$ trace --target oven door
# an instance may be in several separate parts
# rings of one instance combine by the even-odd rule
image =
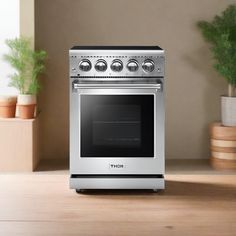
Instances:
[[[71,116],[70,160],[70,166],[71,174],[164,174],[164,117],[163,92],[155,88],[80,88],[72,93],[71,109],[73,112]]]

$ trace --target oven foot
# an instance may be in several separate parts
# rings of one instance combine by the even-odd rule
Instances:
[[[85,190],[83,189],[76,189],[76,193],[81,194],[85,192]]]
[[[159,189],[153,189],[154,194],[155,193],[158,193],[159,191]]]

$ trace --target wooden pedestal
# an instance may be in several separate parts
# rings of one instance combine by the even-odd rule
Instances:
[[[214,123],[210,126],[211,144],[211,162],[212,166],[216,169],[225,170],[236,170],[236,127],[228,127],[224,126],[223,127],[221,123]]]
[[[33,119],[25,120],[17,118],[11,118],[7,119],[1,118],[0,121],[0,172],[5,171],[11,172],[12,171],[33,171],[36,167],[38,162],[37,145],[37,127],[38,119]]]

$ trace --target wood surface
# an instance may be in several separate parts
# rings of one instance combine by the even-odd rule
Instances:
[[[224,160],[229,160],[236,161],[236,153],[232,153],[220,152],[213,152],[212,150],[212,157]]]
[[[232,171],[230,170],[235,171],[236,169],[236,161],[234,160],[226,159],[222,159],[214,157],[211,157],[210,161],[213,168],[215,168],[217,170],[227,170]]]
[[[38,123],[38,119],[34,119],[24,120],[17,118],[10,118],[6,119],[2,118],[0,120],[0,172],[7,171],[33,171],[36,167],[39,160],[38,157],[37,145]]]
[[[164,236],[172,235],[177,236],[189,235],[194,236],[204,235],[211,236],[234,236],[236,231],[236,175],[166,175],[166,190],[156,193],[149,191],[92,191],[82,194],[78,194],[68,186],[68,175],[62,174],[45,174],[41,173],[37,174],[0,175],[0,236],[101,236],[147,236],[157,235]]]
[[[212,123],[210,126],[210,134],[212,138],[222,140],[231,140],[236,141],[236,127],[232,127],[224,126],[220,123]]]
[[[223,126],[219,123],[214,123],[210,125],[211,145],[211,162],[212,166],[216,169],[220,169],[231,170],[236,169],[236,127],[229,127]]]
[[[211,150],[212,152],[216,152],[231,153],[236,153],[236,147],[223,147],[211,146]]]
[[[228,147],[235,148],[236,146],[236,141],[230,141],[211,139],[211,146],[220,147]]]

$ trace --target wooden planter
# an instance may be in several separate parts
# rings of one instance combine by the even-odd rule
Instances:
[[[220,123],[214,123],[210,126],[211,144],[211,162],[212,166],[216,169],[223,170],[236,170],[236,127],[232,127],[224,126]]]

